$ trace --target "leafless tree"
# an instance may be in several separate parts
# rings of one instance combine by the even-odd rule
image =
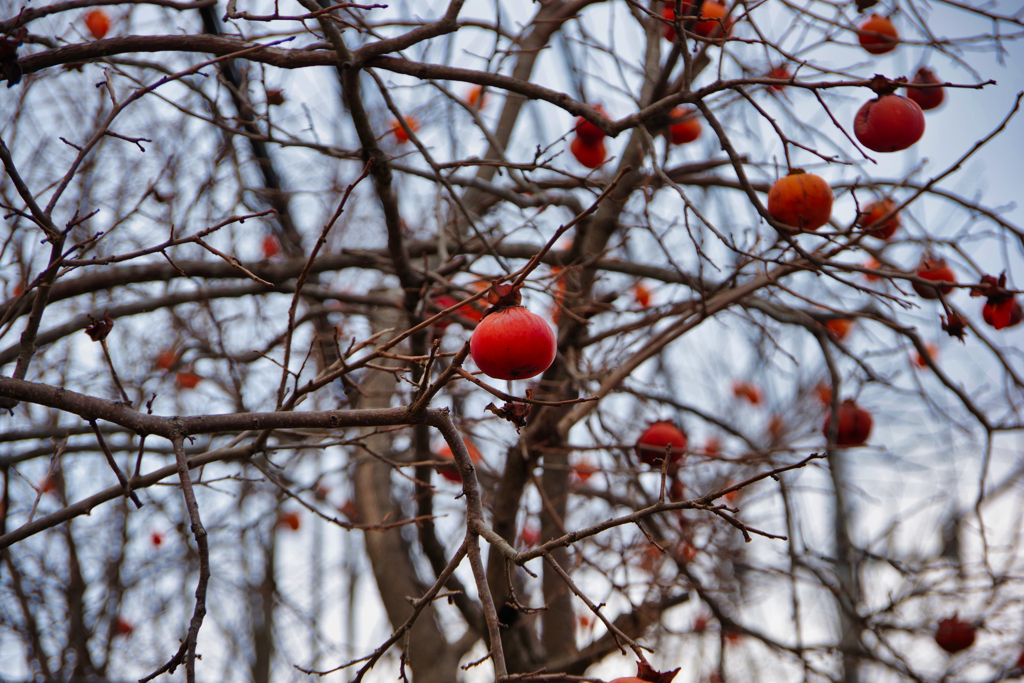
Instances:
[[[0,680],[238,680],[593,681],[630,675],[640,661],[689,681],[994,681],[1021,675],[1024,473],[1017,443],[1024,397],[1018,294],[1024,236],[1001,180],[1020,177],[1019,69],[1024,22],[1017,3],[946,0],[706,0],[700,7],[678,0],[462,0],[382,3],[71,0],[48,5],[5,4],[0,15],[0,64],[7,87],[0,102],[0,282],[0,432],[3,490],[0,538]],[[558,330],[555,362],[507,383],[482,374],[469,351],[473,328],[501,314],[487,299],[508,286]],[[896,92],[924,102],[927,110],[854,126],[857,111]],[[653,421],[671,422],[687,436],[646,450],[637,445]],[[816,178],[835,201],[775,185]]]

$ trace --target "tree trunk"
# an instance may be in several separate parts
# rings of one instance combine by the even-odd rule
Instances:
[[[828,458],[834,489],[834,526],[836,565],[835,570],[840,584],[837,596],[840,633],[840,650],[842,654],[843,678],[844,683],[857,683],[859,676],[860,649],[858,621],[856,617],[856,609],[859,602],[859,589],[856,579],[856,568],[852,545],[849,535],[850,520],[843,485],[843,452],[830,451]]]
[[[426,590],[418,579],[410,555],[409,544],[403,539],[400,527],[384,531],[364,531],[364,543],[384,606],[393,629],[404,623],[413,610],[408,598],[419,598]],[[365,448],[356,448],[355,501],[361,524],[375,525],[402,520],[402,508],[391,499],[392,467],[372,454],[390,455],[391,437],[389,433],[373,434],[370,428],[364,432]],[[409,634],[406,654],[417,683],[451,683],[456,680],[460,655],[441,633],[433,607],[428,607],[419,617]],[[369,371],[362,386],[366,394],[360,406],[371,409],[390,407],[396,381],[390,373]],[[397,325],[398,312],[380,310],[374,320],[375,331]],[[398,365],[397,360],[385,359],[379,364]]]

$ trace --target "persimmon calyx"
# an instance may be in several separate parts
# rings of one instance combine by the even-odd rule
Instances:
[[[879,96],[895,94],[898,89],[907,83],[907,79],[903,77],[891,80],[880,74],[875,74],[868,84],[868,87]]]
[[[511,284],[499,284],[496,279],[492,284],[486,296],[487,300],[492,306],[492,310],[514,306],[520,306],[522,302],[522,296],[519,287],[516,287]]]
[[[638,669],[637,678],[650,683],[672,683],[674,678],[680,670],[679,668],[666,672],[658,672],[645,661],[639,661],[637,665]]]
[[[1004,270],[998,279],[993,276],[985,274],[980,279],[979,285],[971,287],[970,294],[971,297],[986,297],[988,303],[992,305],[997,305],[1011,299],[1014,295],[1006,289],[1006,273]]]

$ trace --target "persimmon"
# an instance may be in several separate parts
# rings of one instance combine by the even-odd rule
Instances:
[[[935,635],[935,642],[944,650],[952,654],[967,649],[973,645],[976,635],[975,627],[971,624],[961,620],[954,613],[953,617],[945,618],[938,623]]]
[[[743,493],[742,489],[738,489],[725,494],[724,494],[723,498],[730,504],[737,502]],[[721,488],[729,488],[733,486],[737,483],[735,480],[731,479]]]
[[[921,139],[925,130],[925,118],[921,108],[915,101],[896,95],[881,95],[877,99],[866,102],[855,115],[854,130],[857,139],[869,149],[876,152],[889,153],[907,149]]]
[[[466,101],[471,108],[482,109],[487,105],[488,98],[481,85],[475,85],[467,92]]]
[[[190,369],[184,369],[176,373],[175,378],[175,383],[178,389],[194,389],[203,378]]]
[[[175,350],[171,349],[167,349],[159,354],[155,362],[156,367],[161,370],[168,371],[174,366],[177,360],[177,354]]]
[[[934,362],[938,356],[938,347],[929,342],[925,344],[925,353],[923,357],[920,353],[915,353],[914,360],[915,365],[921,368],[928,368],[929,366],[927,361],[930,360]]]
[[[997,330],[1015,326],[1024,321],[1024,310],[1014,296],[997,302],[987,301],[983,306],[982,313],[983,319],[987,324]]]
[[[785,419],[781,414],[775,413],[770,416],[767,428],[768,435],[771,439],[776,441],[780,439],[785,432],[786,424]]]
[[[572,465],[572,471],[571,478],[574,484],[583,484],[587,482],[598,469],[589,458],[585,458]]]
[[[718,437],[710,436],[706,440],[702,452],[703,454],[711,456],[717,455],[721,453],[721,441]]]
[[[481,321],[486,311],[480,307],[477,301],[460,307],[452,314],[446,318],[434,323],[433,327],[439,331],[445,331],[453,320],[453,315],[456,320],[460,317],[468,321],[475,323]],[[443,309],[447,309],[458,304],[459,300],[448,294],[441,294],[433,299],[433,303],[439,308]]]
[[[641,283],[638,283],[633,289],[633,297],[638,306],[645,309],[649,307],[651,296],[651,290]]]
[[[925,111],[932,110],[940,106],[944,101],[944,90],[941,86],[942,81],[929,68],[921,66],[910,83],[918,85],[932,85],[936,87],[912,88],[907,88],[906,97],[919,105],[921,109]]]
[[[758,385],[748,382],[733,380],[731,389],[734,397],[745,400],[752,405],[760,405],[763,401],[763,394]]]
[[[510,285],[493,286],[487,298],[493,307],[477,325],[470,340],[470,353],[479,369],[492,378],[510,380],[531,378],[543,372],[553,363],[556,354],[557,342],[554,332],[547,322],[521,305],[521,293]]]
[[[897,47],[899,36],[897,29],[890,19],[873,13],[867,20],[860,24],[858,31],[858,39],[861,46],[868,52],[875,55],[884,54],[892,51]]]
[[[670,421],[656,421],[650,425],[637,442],[635,449],[638,458],[642,463],[655,467],[660,467],[660,463],[666,454],[666,450],[670,448],[670,463],[677,463],[682,459],[686,451],[687,441],[686,434]]]
[[[272,234],[267,234],[262,241],[262,250],[265,258],[268,259],[280,254],[282,250],[280,242],[276,236]]]
[[[982,315],[985,322],[997,330],[1018,325],[1024,320],[1024,313],[1014,294],[1006,287],[1007,278],[1005,271],[997,278],[987,273],[981,276],[979,285],[971,287],[970,297],[987,297],[982,310]]]
[[[819,383],[814,390],[816,396],[820,403],[827,406],[831,404],[832,396],[832,392],[831,387],[823,383]]]
[[[111,25],[111,21],[107,13],[101,9],[96,8],[89,11],[85,16],[84,21],[89,32],[95,39],[99,40],[105,37],[109,30]]]
[[[694,22],[693,33],[705,38],[719,38],[723,35],[727,37],[731,34],[732,21],[727,19],[728,9],[726,5],[718,0],[704,0],[700,9],[700,17]]]
[[[835,445],[842,447],[863,445],[869,437],[873,426],[873,419],[870,412],[858,406],[853,399],[847,399],[839,406],[839,419]],[[828,412],[823,427],[823,432],[827,439],[831,418],[831,411]]]
[[[574,129],[577,137],[585,143],[590,144],[596,143],[601,141],[606,137],[606,133],[584,117],[581,116],[577,118]],[[605,111],[602,105],[598,104],[593,108],[604,116]]]
[[[277,525],[283,528],[295,531],[299,530],[301,523],[301,518],[298,512],[294,511],[284,511],[280,513],[277,521]]]
[[[524,526],[520,534],[520,539],[522,546],[527,549],[534,548],[540,539],[541,530],[538,525],[531,523],[524,524]]]
[[[470,304],[458,309],[458,314],[472,322],[477,323],[482,320],[487,311],[486,306],[482,305],[479,299]]]
[[[702,125],[699,119],[695,115],[696,109],[691,107],[685,108],[676,107],[672,111],[670,115],[672,121],[679,121],[669,125],[669,139],[672,144],[678,145],[690,143],[698,139],[702,131]]]
[[[133,632],[134,628],[130,621],[119,615],[115,618],[114,633],[117,636],[130,636]]]
[[[438,449],[437,454],[440,458],[451,461],[450,465],[440,466],[436,468],[437,472],[443,477],[449,481],[462,484],[462,477],[454,462],[454,456],[450,448],[447,443],[443,443]],[[463,440],[472,462],[477,464],[481,459],[481,454],[475,445],[468,438]]]
[[[663,34],[666,40],[670,42],[675,42],[677,34],[674,26],[675,16],[674,0],[665,0],[662,12],[662,17],[668,22],[674,22],[669,24],[665,25]],[[682,11],[685,21],[685,16],[688,12],[691,5],[689,2],[682,2]]]
[[[829,222],[834,196],[831,188],[827,182],[819,176],[795,169],[788,175],[778,179],[773,185],[768,195],[768,211],[778,221],[799,230],[811,231],[816,230]]]
[[[825,327],[838,341],[842,341],[848,336],[854,325],[855,321],[851,319],[832,319],[825,322]]]
[[[151,543],[154,547],[158,547],[162,545],[164,539],[162,534],[158,531],[153,531],[150,536]]]
[[[886,241],[892,237],[901,224],[901,219],[898,213],[883,222],[883,218],[891,213],[895,207],[895,203],[890,198],[886,198],[868,205],[860,217],[859,224],[869,236]]]
[[[698,15],[692,15],[693,6],[691,2],[684,0],[681,4],[683,22],[694,22],[689,30],[705,38],[714,37],[720,34],[722,25],[719,20],[727,15],[727,9],[724,4],[716,0],[708,0],[701,4],[701,9]],[[670,22],[675,22],[674,0],[664,0],[663,18]],[[664,37],[670,42],[675,42],[676,33],[673,25],[665,26]],[[731,22],[726,22],[727,33],[731,26]],[[717,5],[707,7],[707,12],[704,5]]]
[[[782,80],[790,80],[792,77],[788,69],[784,64],[779,66],[775,67],[766,74],[767,78]],[[784,90],[786,86],[785,84],[772,84],[767,87],[778,92]]]
[[[869,269],[876,270],[880,269],[882,265],[878,260],[871,256],[864,264],[864,267]],[[863,273],[866,280],[874,282],[882,279],[882,277],[871,273]]]
[[[396,119],[392,119],[391,131],[399,143],[407,143],[410,139],[409,135],[405,129]],[[405,123],[413,133],[420,131],[420,123],[417,117],[410,115],[403,118]]]
[[[603,164],[606,158],[606,150],[603,140],[599,140],[591,143],[585,142],[581,137],[577,136],[570,143],[570,151],[580,164],[593,170]]]
[[[934,282],[957,283],[955,274],[944,259],[931,257],[927,255],[923,258],[915,274],[920,278]],[[913,282],[912,286],[915,292],[922,298],[932,300],[939,298],[939,293],[948,294],[954,289],[948,285],[935,286]]]

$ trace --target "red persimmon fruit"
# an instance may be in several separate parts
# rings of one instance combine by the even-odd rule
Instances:
[[[875,152],[888,153],[905,150],[921,139],[925,129],[925,118],[921,108],[915,101],[896,95],[882,95],[876,99],[866,102],[856,114],[854,122],[854,131],[858,140],[868,148]]]
[[[868,52],[875,55],[889,53],[897,47],[899,36],[897,29],[890,19],[877,14],[873,14],[859,26],[858,39],[861,46]]]
[[[521,294],[509,285],[500,285],[493,288],[487,296],[493,307],[477,325],[470,340],[471,355],[479,369],[492,378],[509,380],[526,379],[544,372],[552,363],[556,354],[557,341],[551,326],[541,317],[531,312],[521,305]]]
[[[638,459],[642,462],[653,467],[659,464],[664,457],[667,448],[671,447],[670,462],[675,463],[679,462],[685,453],[687,445],[687,435],[670,421],[656,421],[650,425],[637,442],[635,449]]]
[[[976,631],[972,624],[960,620],[957,615],[939,621],[935,635],[935,641],[941,648],[950,653],[956,653],[971,647],[975,641]]]
[[[847,399],[839,406],[839,419],[835,445],[842,447],[863,445],[869,438],[873,425],[873,419],[870,412],[858,406],[853,399]],[[831,412],[828,413],[823,426],[823,432],[827,439],[831,418]]]
[[[582,137],[576,136],[570,143],[570,151],[580,164],[593,170],[603,164],[606,158],[606,149],[603,140],[599,140],[591,143],[585,142]]]
[[[891,213],[895,205],[891,199],[887,198],[868,205],[859,220],[859,225],[865,230],[867,235],[882,240],[889,240],[895,233],[901,224],[901,219],[898,213],[891,216],[888,220],[882,221],[883,218]]]
[[[679,121],[669,125],[669,138],[672,144],[678,145],[685,144],[695,141],[700,137],[702,130],[702,125],[699,119],[694,116],[695,108],[689,108],[683,109],[678,107],[673,109],[670,115],[672,120]]]
[[[943,103],[945,98],[944,90],[941,86],[942,81],[928,67],[920,67],[911,83],[921,85],[932,85],[936,87],[914,88],[907,88],[906,97],[915,102],[925,111],[935,109]]]
[[[957,282],[955,274],[944,259],[926,256],[922,260],[916,272],[918,277],[928,281],[953,283]],[[953,291],[953,287],[947,285],[939,286],[934,286],[913,282],[912,286],[916,293],[924,299],[934,300],[939,298],[939,291],[946,295]]]
[[[107,13],[100,9],[93,9],[86,14],[84,19],[86,26],[90,33],[95,39],[99,40],[105,37],[109,30],[111,25],[111,21]]]

